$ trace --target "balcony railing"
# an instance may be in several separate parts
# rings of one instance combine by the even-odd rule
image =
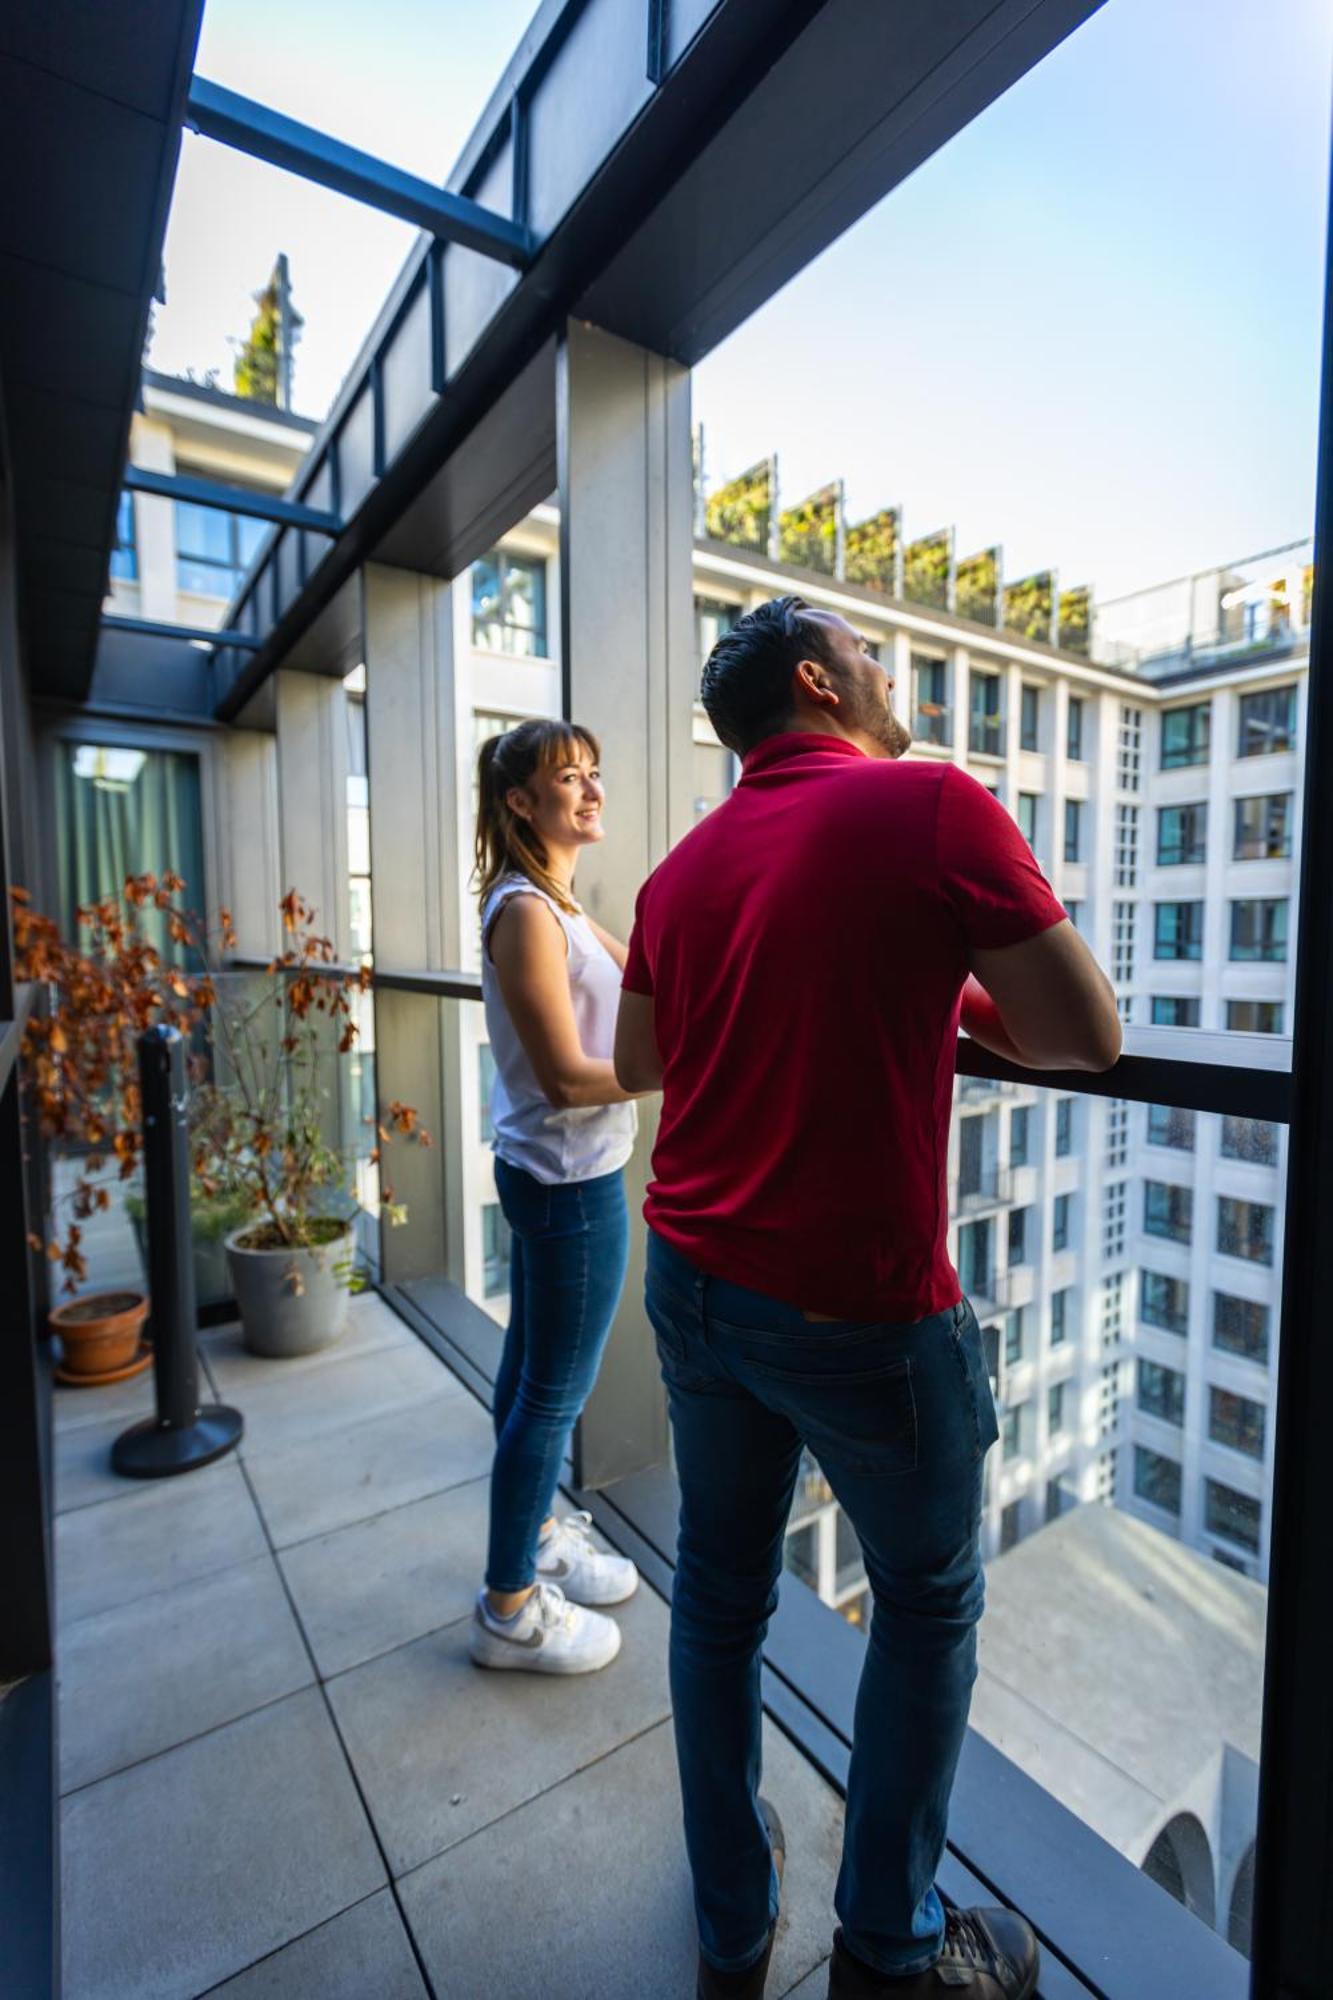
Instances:
[[[917,708],[912,732],[917,743],[951,749],[953,742],[953,718],[951,709],[945,705],[927,703]]]
[[[971,753],[1001,758],[1006,754],[1007,731],[1004,719],[1000,716],[972,714],[969,719],[968,736],[968,748]]]
[[[996,1166],[987,1167],[978,1175],[973,1175],[965,1187],[961,1180],[954,1190],[953,1210],[955,1214],[970,1215],[986,1209],[1005,1205],[1013,1199],[1013,1172],[1011,1168]]]
[[[1018,1082],[971,1075],[959,1077],[959,1095],[962,1103],[974,1104],[1017,1096],[1023,1087]]]

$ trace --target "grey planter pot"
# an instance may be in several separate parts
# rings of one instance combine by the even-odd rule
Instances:
[[[329,1244],[310,1250],[240,1248],[238,1239],[254,1226],[252,1221],[226,1238],[226,1253],[246,1346],[254,1354],[272,1358],[292,1358],[332,1346],[345,1331],[350,1293],[346,1281],[335,1272],[349,1258],[352,1246],[350,1228]]]

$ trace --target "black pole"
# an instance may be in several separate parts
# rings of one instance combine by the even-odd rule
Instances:
[[[150,1302],[157,1412],[120,1435],[112,1448],[112,1468],[127,1477],[167,1477],[210,1463],[234,1447],[242,1435],[243,1419],[236,1410],[220,1405],[199,1406],[195,1290],[191,1240],[187,1100],[183,1038],[179,1030],[162,1024],[146,1030],[138,1044],[142,1104]]]

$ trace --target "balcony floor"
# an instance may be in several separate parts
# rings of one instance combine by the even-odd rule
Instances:
[[[55,1392],[64,1956],[67,2000],[160,2000],[221,1991],[236,2000],[422,2000],[554,2000],[677,2000],[692,1992],[695,1938],[681,1834],[666,1679],[666,1606],[646,1585],[623,1611],[624,1651],[605,1673],[573,1680],[479,1673],[465,1643],[484,1540],[491,1427],[483,1407],[377,1296],[354,1299],[350,1330],[332,1353],[283,1364],[247,1357],[233,1328],[203,1336],[204,1392],[242,1408],[247,1426],[240,1455],[178,1480],[137,1485],[109,1472],[109,1444],[151,1405],[151,1374],[120,1388]],[[769,1994],[822,2000],[841,1830],[841,1801],[771,1725],[765,1782],[786,1823],[791,1852]]]

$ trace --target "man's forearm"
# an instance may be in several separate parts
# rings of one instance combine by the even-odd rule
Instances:
[[[961,1025],[971,1038],[993,1053],[1014,1062],[1024,1062],[1024,1058],[1006,1029],[993,1000],[974,976],[969,975],[963,993],[961,1016]]]

